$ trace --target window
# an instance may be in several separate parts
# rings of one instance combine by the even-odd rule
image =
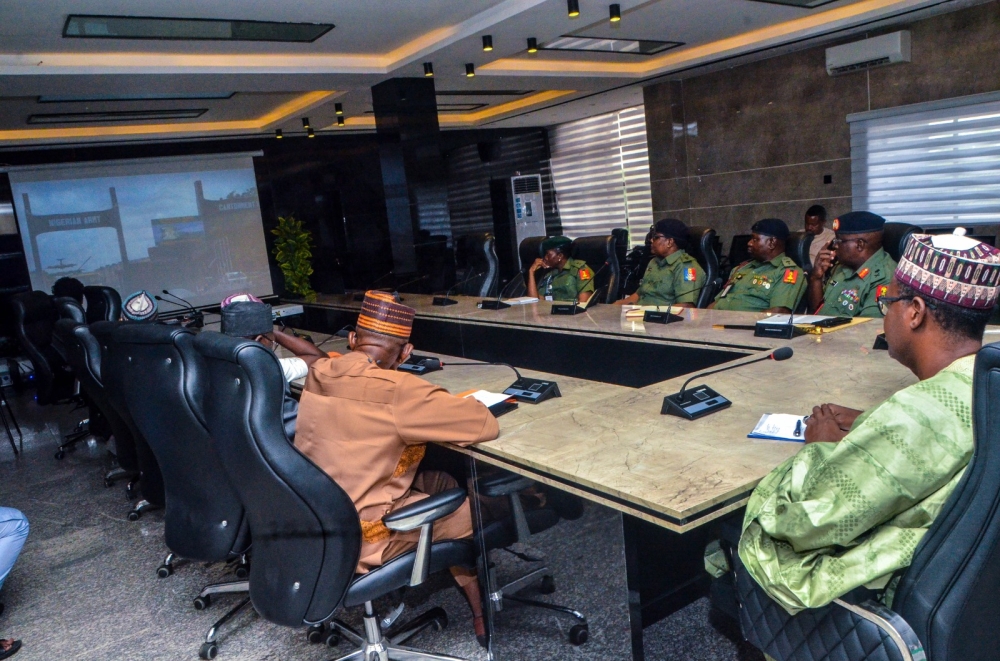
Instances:
[[[891,221],[911,223],[920,226],[994,224],[1000,221],[1000,94],[992,93],[886,110],[850,115],[853,201],[853,208],[871,210]]]
[[[640,106],[616,112],[561,125],[550,131],[551,168],[556,203],[564,234],[574,237],[610,234],[613,228],[628,228],[633,245],[641,244],[653,221],[644,107]]]

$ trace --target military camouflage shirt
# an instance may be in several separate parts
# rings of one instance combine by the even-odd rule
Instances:
[[[589,268],[584,260],[574,259],[568,259],[560,270],[552,270],[543,277],[538,285],[538,291],[545,300],[564,301],[576,301],[581,293],[589,292],[593,293],[595,289],[594,282],[594,272]]]
[[[715,300],[715,308],[722,310],[759,311],[782,307],[794,310],[805,290],[806,280],[804,273],[784,252],[769,261],[750,260],[734,268],[729,279]]]
[[[638,290],[638,305],[670,305],[676,303],[696,303],[701,290],[706,280],[706,274],[694,257],[682,250],[678,250],[664,258],[654,258],[648,265]]]
[[[823,293],[823,303],[816,314],[850,317],[882,317],[876,301],[885,294],[896,267],[896,263],[883,249],[879,249],[856,271],[844,265],[838,265],[828,274]]]

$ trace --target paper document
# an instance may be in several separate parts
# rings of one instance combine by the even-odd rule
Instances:
[[[794,315],[792,322],[795,325],[810,325],[828,319],[835,318],[831,316],[819,315]],[[758,323],[771,324],[787,324],[789,320],[789,315],[785,314],[777,314],[759,320]]]
[[[803,416],[787,414],[764,414],[750,434],[748,434],[748,438],[752,438],[804,442],[805,438],[805,421],[808,416]]]
[[[503,299],[503,302],[513,306],[514,305],[524,305],[528,304],[537,303],[539,299],[537,297],[523,296],[519,297]]]
[[[493,406],[510,398],[512,396],[502,393],[495,393],[484,390],[478,390],[466,396],[467,397],[471,397],[489,407]]]
[[[653,311],[668,312],[672,314],[682,314],[685,308],[672,306],[657,306],[649,305],[645,306],[629,305],[623,305],[622,307],[626,318],[630,319],[634,318],[638,319],[644,317],[646,311]]]

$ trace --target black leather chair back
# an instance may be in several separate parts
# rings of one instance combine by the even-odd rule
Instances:
[[[227,477],[204,420],[202,403],[209,379],[203,360],[193,347],[195,333],[189,329],[156,324],[121,324],[114,331],[114,338],[122,355],[127,404],[136,425],[150,445],[161,471],[166,499],[165,540],[169,549],[182,557],[205,562],[221,561],[246,550],[248,540],[242,503]]]
[[[795,263],[807,273],[812,270],[812,266],[810,258],[810,249],[814,235],[804,230],[792,231],[786,242],[785,252]]]
[[[571,249],[571,258],[584,260],[594,273],[595,285],[595,291],[600,292],[602,289],[604,293],[597,302],[606,303],[612,303],[617,300],[620,286],[620,270],[616,247],[616,238],[611,234],[602,236],[582,237],[574,240]]]
[[[739,234],[733,236],[728,255],[728,269],[730,270],[751,258],[749,250],[748,243],[752,236],[751,234]]]
[[[19,341],[31,360],[34,368],[34,379],[37,389],[37,400],[39,404],[46,405],[66,398],[72,395],[74,379],[72,373],[65,368],[66,364],[53,345],[53,329],[58,317],[50,296],[43,291],[33,291],[14,295],[11,300],[14,312],[15,328]]]
[[[68,319],[73,321],[78,324],[87,324],[86,315],[82,305],[76,300],[70,297],[58,297],[53,299],[53,302],[59,319]]]
[[[85,286],[84,295],[87,305],[86,315],[88,324],[97,321],[111,321],[116,322],[120,320],[121,316],[122,302],[120,294],[113,288],[105,286]]]
[[[624,228],[615,228],[610,232],[615,239],[615,250],[620,270],[624,263],[630,248],[630,238],[629,231]]]
[[[924,233],[921,227],[905,223],[886,222],[884,226],[883,231],[883,248],[897,263],[903,252],[907,240],[910,234],[917,233]]]
[[[541,246],[547,237],[542,236],[536,237],[528,237],[522,240],[519,246],[518,250],[520,262],[521,272],[526,274],[530,267],[537,258],[542,257]]]
[[[460,264],[466,267],[465,273],[459,277],[460,280],[475,274],[483,274],[470,280],[455,289],[457,294],[484,297],[489,297],[498,295],[499,263],[495,250],[495,239],[492,233],[483,233],[458,237],[457,255]]]
[[[714,229],[702,226],[694,226],[689,229],[689,236],[687,252],[697,260],[706,274],[706,282],[697,299],[697,308],[706,308],[714,299],[715,295],[721,287],[722,281],[720,274],[720,267],[718,255],[715,250],[716,234]]]
[[[353,578],[360,551],[360,521],[349,495],[289,442],[282,424],[282,375],[276,356],[258,343],[229,337],[217,332],[204,331],[195,338],[195,347],[205,360],[210,375],[204,403],[207,423],[225,468],[246,509],[254,542],[250,581],[250,595],[255,609],[267,620],[290,627],[327,620],[340,605]]]
[[[992,344],[981,348],[976,359],[973,393],[974,454],[960,482],[914,553],[912,564],[904,574],[895,596],[893,608],[915,631],[931,661],[954,661],[1000,659],[1000,607],[996,596],[1000,593],[1000,345]]]

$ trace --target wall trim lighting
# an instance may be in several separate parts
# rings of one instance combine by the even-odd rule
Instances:
[[[313,129],[314,128],[308,127],[307,132],[307,137],[309,138],[313,138],[315,137],[315,133]]]
[[[278,128],[280,129],[276,129],[275,134],[275,138],[278,139],[283,139],[283,134],[282,129]]]
[[[335,103],[335,114],[338,115],[343,115],[343,110],[342,103]]]
[[[533,37],[527,39],[527,53],[537,53],[538,47],[537,39]]]
[[[616,23],[621,21],[621,13],[620,4],[614,3],[609,6],[610,16],[610,23]]]
[[[569,18],[575,18],[580,15],[579,0],[567,0],[568,14]]]
[[[338,127],[342,127],[345,126],[345,118],[342,116],[338,116],[337,119],[337,123]]]
[[[434,74],[433,69],[433,64],[430,62],[423,63],[424,77],[433,77]]]
[[[309,117],[303,117],[301,121],[302,121],[303,128],[308,130],[310,127]]]
[[[489,52],[493,50],[493,43],[491,35],[483,35],[482,39],[483,47],[483,51]]]
[[[473,63],[465,63],[465,75],[470,78],[475,76],[475,71]]]

